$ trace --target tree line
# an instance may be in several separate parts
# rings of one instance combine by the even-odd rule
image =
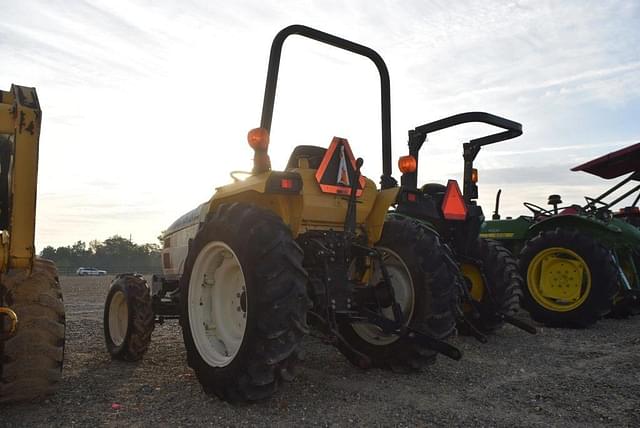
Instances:
[[[52,260],[56,263],[61,274],[73,274],[79,267],[93,267],[104,270],[111,274],[127,272],[150,273],[159,273],[161,269],[160,246],[156,244],[147,244],[139,245],[126,238],[116,235],[103,241],[91,240],[88,245],[82,241],[78,241],[72,245],[55,248],[51,246],[45,247],[40,253],[41,257]]]

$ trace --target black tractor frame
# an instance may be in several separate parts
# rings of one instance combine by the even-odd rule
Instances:
[[[394,215],[408,216],[423,222],[436,230],[452,250],[458,263],[469,263],[482,267],[484,262],[474,255],[474,248],[479,240],[481,226],[485,219],[482,209],[477,203],[478,194],[477,171],[474,167],[474,162],[482,147],[499,142],[515,138],[522,134],[522,125],[517,122],[485,112],[467,112],[448,117],[416,127],[408,132],[409,155],[415,159],[415,168],[402,174],[401,185],[411,197],[401,199],[396,207]],[[457,182],[450,180],[447,186],[439,184],[428,184],[418,187],[418,168],[420,151],[429,135],[435,132],[468,123],[484,123],[504,130],[463,143],[463,187],[462,196],[466,215],[452,219],[444,212],[443,202],[450,188],[458,189]],[[465,288],[463,294],[467,308],[471,308],[472,316],[463,316],[461,321],[465,329],[482,341],[486,340],[481,330],[492,330],[478,327],[473,318],[480,319],[482,310]],[[536,329],[501,309],[499,302],[490,302],[491,314],[483,315],[494,319],[493,324],[505,321],[533,334]],[[483,269],[480,273],[489,300],[497,300],[496,294]],[[499,248],[506,258],[512,256],[505,249]],[[514,273],[516,263],[513,258]]]

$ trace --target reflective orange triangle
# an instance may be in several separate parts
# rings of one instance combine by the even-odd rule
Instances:
[[[445,219],[450,220],[466,220],[467,208],[456,180],[448,180],[447,186],[442,205],[442,209]]]

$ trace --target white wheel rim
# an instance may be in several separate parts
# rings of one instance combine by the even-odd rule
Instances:
[[[215,241],[207,244],[199,253],[193,266],[189,283],[188,304],[189,323],[193,340],[202,359],[211,367],[224,367],[231,363],[237,354],[242,342],[246,328],[247,304],[246,286],[241,265],[233,250],[223,242]]]
[[[121,291],[116,291],[111,300],[109,308],[109,332],[111,340],[115,346],[121,346],[124,342],[127,332],[129,321],[129,310],[126,295]]]
[[[409,269],[399,255],[390,249],[382,247],[378,247],[382,252],[384,262],[390,277],[396,300],[399,303],[405,318],[404,326],[409,324],[414,312],[415,300],[414,287]],[[363,340],[374,345],[383,346],[388,345],[398,340],[398,336],[394,334],[385,334],[378,326],[368,323],[353,323],[352,326],[354,330]],[[372,286],[382,281],[382,273],[378,262],[376,263],[368,285]],[[381,309],[384,316],[390,319],[394,319],[392,307]]]

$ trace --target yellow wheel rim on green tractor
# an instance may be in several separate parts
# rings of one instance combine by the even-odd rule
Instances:
[[[590,271],[585,261],[576,253],[570,249],[559,247],[552,247],[539,252],[529,264],[527,272],[527,286],[531,295],[536,302],[546,309],[557,312],[566,312],[576,309],[584,303],[591,291],[592,284]]]
[[[461,263],[461,269],[463,276],[469,280],[471,287],[470,292],[471,296],[475,301],[480,302],[483,298],[485,294],[485,286],[480,269],[476,265],[469,263]]]

